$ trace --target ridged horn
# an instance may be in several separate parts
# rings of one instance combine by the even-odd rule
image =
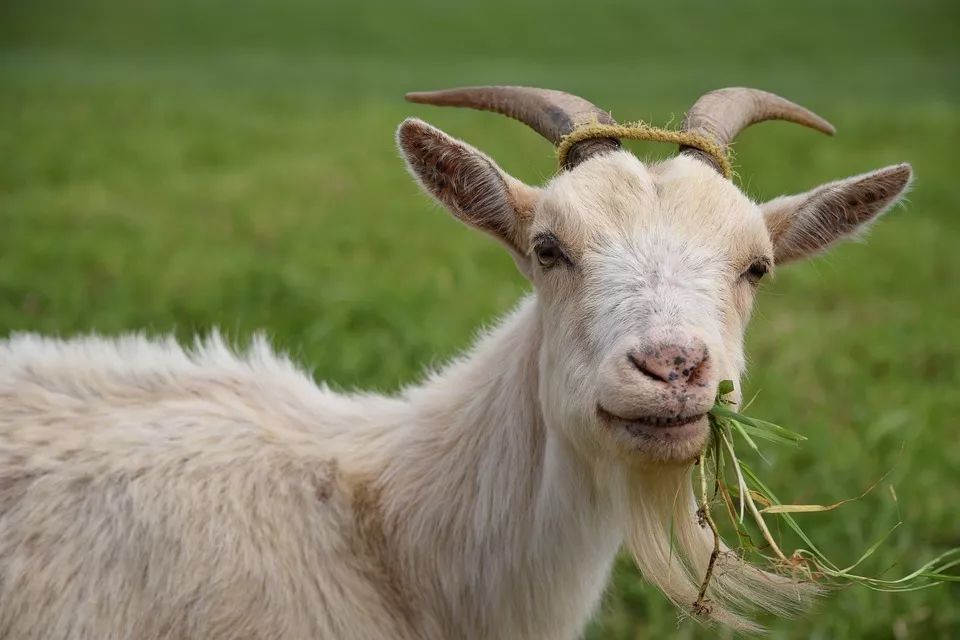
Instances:
[[[610,114],[582,98],[561,91],[519,86],[479,86],[427,92],[414,92],[406,94],[406,99],[411,102],[439,106],[463,107],[494,112],[513,118],[529,126],[555,145],[578,125],[595,120],[603,124],[617,124]],[[600,138],[581,141],[573,146],[567,155],[566,169],[572,168],[595,154],[620,148],[620,141],[615,138]]]
[[[813,112],[772,93],[755,89],[735,87],[716,90],[701,96],[688,112],[681,126],[682,130],[707,136],[713,139],[727,152],[729,145],[740,132],[750,125],[767,120],[783,120],[793,122],[819,131],[829,135],[835,134],[835,128],[830,123]],[[710,155],[698,149],[681,145],[680,153],[694,156],[721,171],[715,159]]]

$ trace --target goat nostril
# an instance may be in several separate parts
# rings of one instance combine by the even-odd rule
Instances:
[[[643,360],[639,360],[632,352],[627,354],[627,357],[631,364],[643,375],[654,380],[662,382],[670,382],[675,379],[676,375],[672,373],[665,377],[650,369]]]
[[[704,356],[692,366],[688,369],[685,369],[683,373],[684,377],[688,384],[697,384],[701,383],[709,367],[708,359],[709,360],[707,353]]]

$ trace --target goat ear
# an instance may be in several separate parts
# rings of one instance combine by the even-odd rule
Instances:
[[[912,178],[912,170],[910,164],[899,164],[865,174],[826,184],[803,194],[780,197],[761,205],[767,227],[774,245],[775,263],[781,264],[822,251],[841,239],[854,236],[897,202],[909,186]]]
[[[525,232],[538,196],[538,190],[524,184],[505,173],[488,157],[474,148],[417,119],[407,119],[400,126],[397,133],[397,142],[411,173],[426,192],[440,202],[457,218],[467,224],[491,234],[509,248],[521,267],[526,264],[527,244]]]

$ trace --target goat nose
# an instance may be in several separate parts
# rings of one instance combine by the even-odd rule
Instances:
[[[651,346],[642,350],[628,353],[628,358],[633,366],[644,376],[654,381],[680,386],[687,386],[701,381],[706,375],[709,365],[708,349],[702,340],[693,339],[684,344],[660,344]]]

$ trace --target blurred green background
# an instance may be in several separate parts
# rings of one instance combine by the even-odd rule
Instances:
[[[622,118],[676,123],[700,92],[726,85],[756,86],[786,95],[820,112],[839,127],[835,140],[783,123],[749,129],[736,146],[743,188],[761,199],[901,161],[912,161],[918,177],[909,201],[876,226],[867,244],[849,244],[814,262],[785,268],[762,291],[748,340],[752,363],[746,394],[761,392],[752,411],[810,436],[803,449],[771,451],[764,474],[782,499],[824,503],[855,495],[892,469],[880,489],[835,513],[800,516],[814,539],[841,564],[851,562],[902,517],[904,521],[864,570],[891,577],[960,541],[960,295],[960,199],[956,181],[960,143],[960,5],[954,1],[788,2],[525,2],[234,0],[4,0],[0,5],[0,332],[31,330],[62,334],[143,330],[188,336],[219,325],[240,342],[258,328],[337,386],[394,390],[468,345],[475,330],[511,307],[527,288],[504,251],[460,226],[422,196],[406,175],[393,144],[393,129],[407,115],[418,115],[484,149],[517,177],[540,183],[555,170],[550,146],[529,130],[500,116],[404,104],[404,91],[483,83],[524,83],[578,92]],[[775,638],[960,638],[960,588],[942,587],[903,596],[853,588],[833,593],[802,621],[769,621]],[[623,561],[588,638],[713,637],[718,633],[685,621]],[[654,157],[673,153],[663,146],[638,144],[637,154]]]

